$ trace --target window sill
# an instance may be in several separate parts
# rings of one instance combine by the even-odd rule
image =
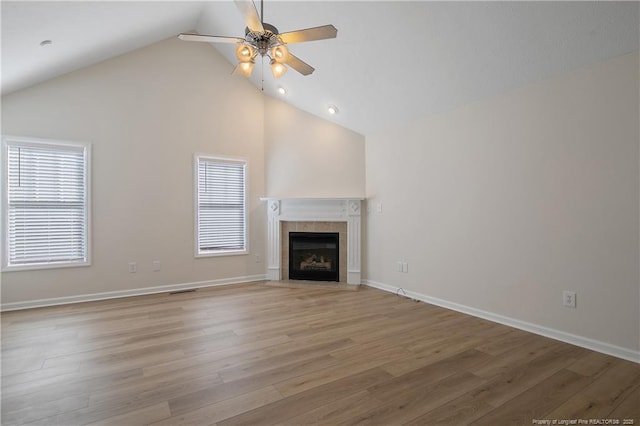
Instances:
[[[195,258],[221,257],[226,256],[248,255],[250,251],[246,250],[228,250],[224,251],[222,250],[220,251],[210,252],[196,253]]]
[[[19,265],[4,265],[2,268],[2,272],[11,272],[30,271],[37,270],[54,269],[67,268],[84,267],[91,266],[91,263],[88,261],[81,261],[81,262],[47,263],[39,263]]]

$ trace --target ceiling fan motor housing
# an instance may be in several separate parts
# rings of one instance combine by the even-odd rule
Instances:
[[[269,49],[277,45],[282,44],[279,40],[279,33],[276,27],[267,23],[262,23],[264,30],[264,32],[253,31],[247,27],[245,30],[245,40],[257,49],[261,56],[267,55]]]

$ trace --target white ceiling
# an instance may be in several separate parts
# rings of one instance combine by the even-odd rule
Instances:
[[[282,32],[328,24],[338,27],[337,39],[289,45],[293,53],[316,68],[315,74],[304,77],[291,70],[276,82],[265,63],[264,91],[279,98],[276,90],[279,84],[288,90],[285,101],[299,108],[365,134],[417,117],[445,111],[536,81],[640,49],[639,2],[528,2],[268,1],[264,5],[264,21],[273,24]],[[2,1],[2,94],[7,93],[176,35],[194,29],[203,34],[244,36],[244,24],[233,1],[186,2],[115,2]],[[234,46],[227,44],[213,44],[231,63],[235,63]],[[326,112],[328,103],[338,106],[339,114],[330,118]],[[259,63],[252,78],[255,85],[261,87]],[[39,42],[51,38],[53,45],[41,47]]]

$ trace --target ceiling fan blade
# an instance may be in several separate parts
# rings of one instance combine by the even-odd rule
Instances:
[[[256,6],[252,0],[235,0],[235,4],[242,15],[247,27],[252,31],[259,32],[264,32],[264,30],[261,19],[258,13]]]
[[[317,27],[294,31],[280,34],[279,36],[283,42],[287,44],[294,43],[304,42],[334,38],[337,36],[337,29],[332,25],[326,25]]]
[[[178,38],[185,41],[210,42],[217,43],[235,43],[244,42],[246,39],[236,37],[216,36],[185,33],[180,33]]]
[[[309,75],[313,73],[315,69],[311,66],[289,52],[286,59],[285,63],[292,68],[298,72],[303,75]]]

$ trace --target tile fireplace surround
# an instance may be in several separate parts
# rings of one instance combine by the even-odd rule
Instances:
[[[341,252],[340,265],[346,264],[346,284],[361,285],[361,210],[362,198],[263,198],[267,203],[268,226],[267,231],[267,278],[272,281],[279,281],[288,276],[288,269],[284,272],[284,267],[288,267],[288,260],[283,258],[283,241],[282,228],[288,229],[295,228],[300,230],[319,231],[326,227],[328,222],[341,222],[346,223],[346,259],[343,258]],[[340,274],[340,282],[344,282],[344,274]]]

